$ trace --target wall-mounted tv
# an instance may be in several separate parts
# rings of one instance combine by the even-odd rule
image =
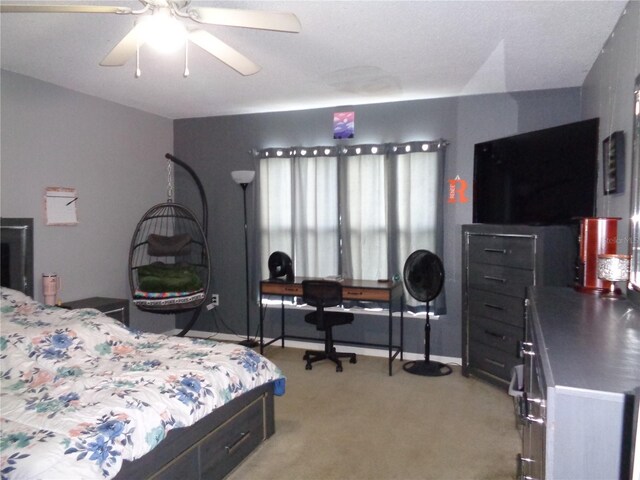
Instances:
[[[598,137],[599,122],[597,118],[475,144],[474,153],[473,223],[549,225],[574,223],[577,217],[595,217],[597,177]]]

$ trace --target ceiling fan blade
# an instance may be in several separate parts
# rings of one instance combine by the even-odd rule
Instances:
[[[301,25],[297,17],[291,13],[250,10],[251,11],[225,8],[212,8],[203,7],[201,8],[192,8],[187,11],[190,18],[195,21],[202,23],[218,25],[239,27],[297,33],[301,31]]]
[[[0,4],[0,13],[105,13],[128,14],[132,13],[132,9],[128,7],[109,6],[89,5],[34,5]]]
[[[143,27],[143,23],[138,23],[128,32],[100,63],[101,66],[123,66],[129,59],[135,55],[137,48],[142,46],[145,42],[142,35],[139,35],[139,30]]]
[[[256,73],[262,68],[234,49],[211,34],[203,30],[194,30],[189,33],[189,40],[243,75],[248,76]]]

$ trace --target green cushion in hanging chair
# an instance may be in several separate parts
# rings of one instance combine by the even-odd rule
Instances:
[[[149,265],[138,267],[138,288],[143,291],[150,292],[191,292],[199,290],[203,288],[203,283],[198,275],[195,267],[184,264],[166,264],[162,262],[155,262]]]

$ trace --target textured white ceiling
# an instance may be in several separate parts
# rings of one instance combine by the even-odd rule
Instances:
[[[193,0],[193,5],[295,12],[302,24],[302,32],[295,34],[211,26],[203,27],[262,66],[261,72],[245,78],[195,46],[189,52],[190,77],[183,79],[184,51],[164,57],[145,47],[140,51],[141,78],[135,78],[135,58],[122,67],[100,67],[98,63],[134,24],[134,16],[109,14],[0,14],[1,68],[173,119],[348,105],[451,96],[580,86],[626,7],[626,0],[516,1],[489,0],[463,1],[221,1]],[[45,3],[122,5],[140,8],[137,1],[53,1]],[[26,0],[0,0],[4,3],[43,3]]]

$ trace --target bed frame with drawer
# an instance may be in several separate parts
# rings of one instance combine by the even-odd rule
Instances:
[[[166,479],[194,480],[198,479],[217,480],[226,476],[264,441],[275,433],[274,400],[274,381],[246,393],[217,409],[191,426],[170,431],[165,439],[151,451],[135,461],[124,461],[121,470],[114,478],[119,480]],[[5,285],[33,297],[33,218],[1,218],[3,240],[11,241],[11,250],[6,257],[16,261],[11,267],[11,282]]]
[[[275,433],[273,386],[272,382],[246,393],[214,411],[190,427],[172,430],[160,444],[144,456],[132,462],[125,461],[119,473],[114,479],[120,480],[139,479],[170,480],[222,479],[265,440]]]

